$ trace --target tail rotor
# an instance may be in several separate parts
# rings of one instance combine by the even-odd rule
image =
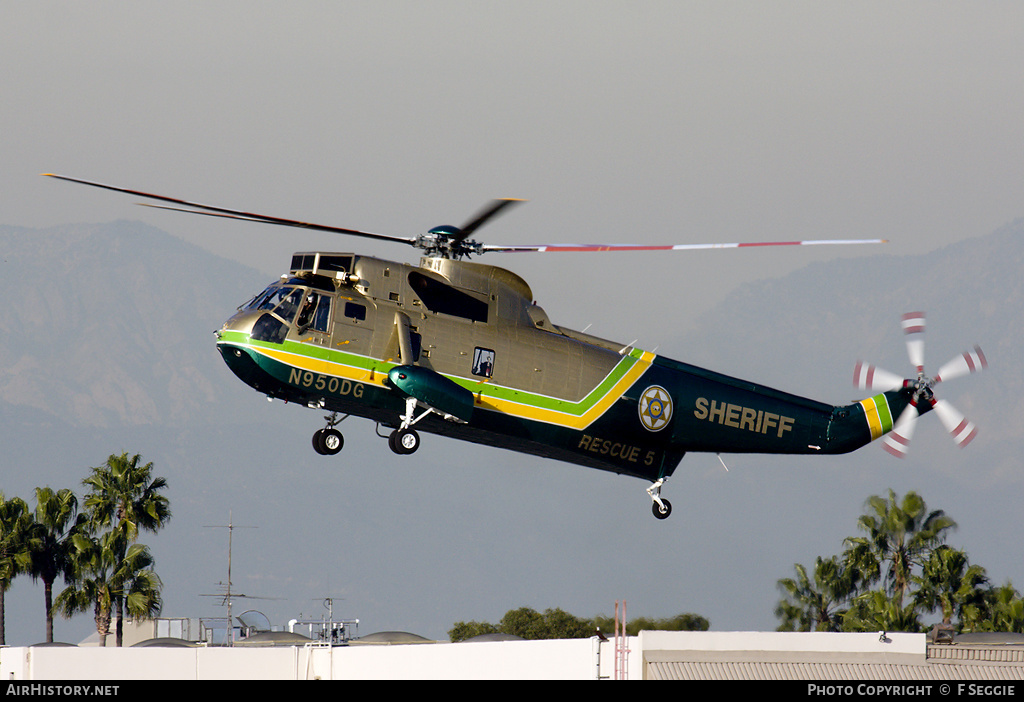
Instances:
[[[854,383],[859,389],[883,392],[908,388],[911,393],[910,403],[900,415],[892,429],[883,440],[883,448],[894,456],[903,457],[907,454],[917,418],[921,414],[933,410],[959,447],[964,448],[977,435],[977,427],[949,402],[935,398],[934,388],[938,383],[987,369],[987,360],[978,346],[945,363],[934,377],[927,377],[924,368],[924,345],[925,315],[922,311],[903,314],[902,321],[909,360],[916,370],[916,379],[906,379],[872,365],[858,361],[854,374]]]

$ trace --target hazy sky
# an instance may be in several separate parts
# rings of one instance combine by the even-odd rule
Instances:
[[[922,252],[991,231],[1024,214],[1024,5],[1017,2],[509,2],[60,2],[0,0],[0,223],[32,227],[136,218],[276,276],[296,249],[327,248],[414,260],[412,249],[135,207],[133,198],[38,177],[50,171],[214,204],[407,237],[439,224],[460,224],[493,196],[530,200],[479,232],[492,243],[588,242],[687,243],[836,238],[888,238],[890,254]],[[524,275],[553,321],[654,348],[744,280],[784,273],[816,260],[865,254],[849,247],[792,250],[578,258],[524,254],[495,261]]]
[[[491,197],[517,196],[531,201],[481,233],[491,241],[689,242],[842,237],[889,237],[893,253],[915,252],[987,231],[1019,215],[1024,153],[1019,131],[1024,107],[1024,10],[1018,3],[618,2],[153,2],[4,2],[0,46],[3,222],[31,226],[132,217],[148,221],[276,274],[290,251],[313,243],[345,249],[357,243],[132,208],[130,199],[48,181],[36,174],[52,171],[203,201],[372,231],[412,235],[440,223],[460,223]],[[748,275],[748,259],[732,256],[734,275]],[[807,258],[783,256],[802,266]]]

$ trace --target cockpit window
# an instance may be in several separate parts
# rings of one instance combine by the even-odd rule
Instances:
[[[275,313],[287,322],[291,322],[303,301],[303,291],[297,289],[291,291],[274,309]]]
[[[297,324],[301,330],[311,328],[327,333],[330,316],[330,297],[310,291],[306,296],[297,320]]]
[[[247,309],[271,310],[286,322],[291,322],[302,302],[303,290],[289,287],[273,287],[267,289],[250,304]]]
[[[313,327],[318,330],[324,332],[329,331],[330,309],[330,298],[325,296],[320,296],[319,302],[313,318]]]
[[[270,286],[258,294],[251,298],[237,309],[242,310],[248,310],[259,309],[259,305],[268,297],[273,294],[274,290],[278,287],[276,283]]]

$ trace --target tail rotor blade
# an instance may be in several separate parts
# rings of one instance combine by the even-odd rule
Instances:
[[[934,402],[933,407],[946,429],[953,437],[956,444],[963,449],[977,434],[977,426],[971,422],[950,403],[945,400],[938,400]]]
[[[883,440],[883,448],[892,455],[901,458],[905,457],[908,452],[911,439],[918,415],[918,411],[916,405],[910,405],[900,415],[893,429]]]
[[[905,380],[900,376],[877,367],[871,364],[858,361],[855,367],[854,376],[854,384],[857,389],[883,392],[902,388]]]
[[[988,367],[987,360],[980,347],[976,345],[973,350],[964,353],[948,362],[941,367],[934,379],[936,383],[980,371]]]
[[[911,362],[915,367],[918,373],[923,373],[924,363],[924,346],[925,312],[912,312],[902,315],[902,325],[906,338],[906,343],[909,357]]]

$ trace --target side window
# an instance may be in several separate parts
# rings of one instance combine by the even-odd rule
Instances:
[[[315,312],[313,318],[312,327],[322,332],[329,332],[330,308],[331,298],[321,295]]]
[[[349,301],[345,303],[344,312],[344,316],[354,320],[364,321],[366,318],[366,307],[361,304]]]
[[[474,352],[472,370],[473,374],[489,378],[492,376],[495,357],[495,351],[479,347],[476,347]]]
[[[417,271],[412,271],[408,277],[409,285],[418,296],[425,307],[430,311],[459,317],[470,321],[487,323],[488,317],[488,303],[475,298],[465,292]]]
[[[317,309],[320,297],[316,292],[309,292],[304,299],[300,310],[297,317],[296,323],[301,330],[311,326]]]

